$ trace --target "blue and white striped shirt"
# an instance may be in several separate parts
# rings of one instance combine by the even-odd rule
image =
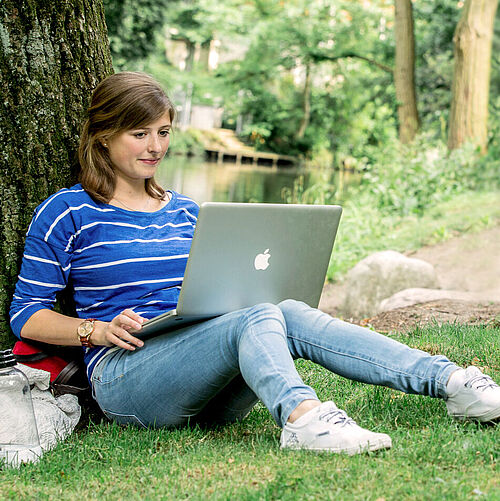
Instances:
[[[22,265],[10,311],[12,331],[19,337],[23,325],[36,311],[46,308],[52,309],[56,300],[56,293],[69,286],[73,289],[77,313],[80,318],[95,318],[107,322],[128,307],[148,319],[176,307],[199,210],[197,204],[189,198],[171,191],[171,199],[165,207],[154,213],[129,211],[93,200],[79,183],[69,189],[62,189],[50,197],[37,208],[27,233]],[[96,363],[109,348],[98,347],[86,350],[85,357],[89,379]]]

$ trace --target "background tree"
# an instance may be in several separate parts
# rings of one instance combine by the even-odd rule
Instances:
[[[455,149],[467,141],[474,142],[484,153],[487,148],[487,138],[488,110],[492,44],[494,20],[499,0],[466,0],[463,10],[454,35],[454,70],[451,107],[449,125],[448,145],[449,149]]]
[[[63,0],[59,2],[47,2],[43,0],[2,0],[0,7],[1,32],[0,55],[0,91],[2,102],[0,109],[0,140],[3,150],[0,159],[0,199],[1,231],[0,258],[0,346],[9,343],[9,326],[8,311],[21,259],[25,233],[35,207],[51,193],[74,181],[76,172],[75,154],[82,117],[92,90],[100,79],[113,72],[106,30],[102,0]]]
[[[395,37],[396,38],[394,80],[396,94],[399,124],[399,136],[402,143],[407,143],[412,141],[416,134],[419,128],[419,118],[416,99],[415,86],[415,48],[414,27],[412,5],[411,0],[395,0]]]
[[[219,73],[235,92],[242,91],[241,111],[247,118],[246,137],[254,146],[279,152],[309,156],[321,149],[351,154],[368,143],[376,145],[385,134],[379,127],[393,126],[392,109],[394,101],[393,74],[392,61],[394,48],[381,38],[380,13],[375,5],[371,11],[354,2],[334,4],[319,1],[294,0],[290,2],[267,2],[249,35],[249,48],[242,60],[232,62],[220,68]],[[375,120],[375,114],[382,120]]]
[[[490,84],[490,95],[488,121],[488,155],[497,161],[497,166],[500,166],[500,8],[497,8],[494,26],[494,33],[492,49],[492,60]]]
[[[453,74],[453,37],[461,12],[456,0],[420,0],[412,4],[414,16],[416,52],[416,92],[418,96],[418,106],[421,128],[424,133],[434,132],[439,138],[446,138],[446,132],[451,100],[451,90]]]
[[[149,56],[154,49],[157,35],[161,32],[165,22],[165,14],[168,4],[172,4],[177,0],[103,0],[106,16],[106,21],[111,52],[115,66],[120,68],[133,61],[139,61]]]
[[[168,5],[158,17],[150,6],[151,0],[104,0],[108,9],[107,16],[113,47],[130,47],[129,51],[115,57],[116,64],[122,68],[147,71],[163,82],[178,105],[186,104],[188,96],[193,105],[205,105],[224,109],[223,127],[236,128],[241,138],[257,148],[301,156],[307,159],[322,158],[321,165],[335,165],[345,157],[358,158],[358,166],[375,160],[378,149],[392,145],[397,134],[405,141],[413,136],[421,121],[422,139],[446,142],[450,115],[453,68],[453,36],[464,7],[456,0],[369,0],[338,0],[332,3],[321,0],[173,0],[158,0],[157,5]],[[171,40],[184,41],[188,52],[201,56],[186,59],[183,70],[167,52],[169,48],[164,42],[167,29]],[[134,34],[129,27],[153,19],[157,35],[138,59],[133,51],[142,47],[143,34]],[[489,143],[497,142],[494,133],[500,120],[496,95],[498,76],[493,76]],[[410,31],[395,19],[395,3],[414,13],[414,43]],[[216,70],[206,67],[207,47],[218,45],[221,57]],[[238,44],[238,60],[221,56],[233,49]],[[398,25],[403,27],[403,42],[396,41]],[[412,45],[416,62],[404,67],[413,57]],[[411,87],[414,69],[416,90]],[[411,18],[405,16],[407,26],[411,26]],[[485,80],[485,75],[477,73],[478,79]],[[492,68],[498,74],[498,65]]]

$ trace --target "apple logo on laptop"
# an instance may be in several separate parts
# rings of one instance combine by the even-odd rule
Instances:
[[[268,268],[269,264],[269,259],[271,256],[269,253],[269,249],[265,249],[264,253],[258,254],[255,258],[254,262],[254,266],[256,270],[265,270]]]

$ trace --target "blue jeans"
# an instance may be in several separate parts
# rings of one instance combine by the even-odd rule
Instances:
[[[120,424],[132,423],[141,426],[176,426],[191,422],[230,422],[244,417],[260,398],[280,426],[284,425],[292,411],[305,399],[318,399],[314,390],[303,382],[296,370],[293,359],[308,359],[346,378],[367,383],[386,386],[406,392],[446,398],[445,389],[449,376],[458,367],[443,356],[435,356],[409,347],[368,329],[344,322],[294,300],[287,300],[277,305],[263,304],[226,314],[220,317],[146,340],[144,346],[133,351],[119,350],[108,355],[95,369],[92,378],[94,396],[106,415]]]

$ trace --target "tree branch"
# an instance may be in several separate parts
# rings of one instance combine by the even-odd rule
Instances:
[[[321,52],[314,52],[309,55],[315,62],[328,61],[336,61],[340,59],[347,58],[355,58],[363,60],[373,65],[386,72],[393,74],[394,69],[388,66],[378,62],[372,59],[353,53],[346,53],[336,56],[332,56],[325,54]]]

